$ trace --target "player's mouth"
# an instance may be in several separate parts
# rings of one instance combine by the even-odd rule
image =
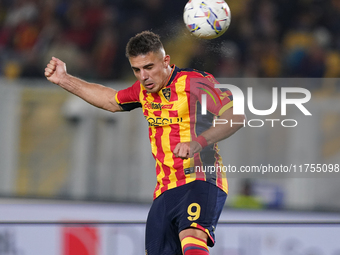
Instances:
[[[151,89],[154,87],[154,83],[148,83],[144,85],[146,87],[144,88]]]

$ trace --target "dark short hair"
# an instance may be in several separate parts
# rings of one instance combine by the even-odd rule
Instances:
[[[137,34],[128,41],[126,48],[126,57],[135,57],[141,55],[145,55],[151,52],[157,52],[162,49],[164,48],[162,43],[160,39],[160,36],[150,31],[144,31],[142,32]]]

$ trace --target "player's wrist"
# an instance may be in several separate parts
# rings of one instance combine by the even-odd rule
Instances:
[[[197,137],[192,140],[195,141],[199,143],[202,148],[202,149],[208,146],[207,140],[204,138],[206,137],[204,137],[200,135],[200,136]]]
[[[58,81],[57,85],[58,85],[63,88],[67,87],[70,84],[71,80],[70,82],[71,78],[70,75],[66,73],[62,74],[59,74],[58,77]]]

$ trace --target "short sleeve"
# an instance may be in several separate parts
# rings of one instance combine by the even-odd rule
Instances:
[[[117,92],[115,97],[116,101],[121,107],[124,111],[130,111],[136,108],[142,107],[142,106],[139,99],[139,95],[141,88],[140,89],[140,84],[137,80],[132,86]]]

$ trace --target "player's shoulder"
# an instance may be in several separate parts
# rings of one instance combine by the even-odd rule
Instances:
[[[207,72],[199,70],[192,68],[178,68],[178,73],[185,75],[187,75],[194,78],[204,78],[213,77],[213,75]]]
[[[136,80],[131,86],[131,87],[136,88],[140,88],[141,84],[139,80]]]
[[[141,83],[137,80],[131,85],[127,87],[122,89],[117,92],[118,96],[119,97],[123,95],[128,97],[135,96],[137,98],[141,90]]]
[[[182,75],[185,75],[190,79],[191,87],[196,87],[201,85],[198,84],[204,84],[207,86],[213,87],[215,83],[216,85],[218,82],[215,77],[211,74],[207,72],[191,68],[183,68],[179,70]]]
[[[136,81],[130,86],[127,88],[131,91],[135,91],[134,92],[138,93],[142,90],[142,86],[139,80]]]

